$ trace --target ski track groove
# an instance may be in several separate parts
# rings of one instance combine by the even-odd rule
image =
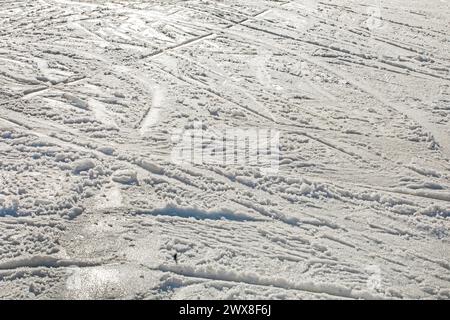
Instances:
[[[446,256],[448,249],[447,216],[450,196],[447,183],[450,139],[445,132],[445,124],[435,125],[436,114],[422,106],[411,106],[401,101],[391,101],[389,95],[371,83],[381,71],[412,82],[423,81],[446,84],[450,79],[443,75],[449,60],[442,51],[430,53],[435,65],[413,60],[437,47],[439,38],[447,33],[423,25],[432,12],[421,13],[415,25],[394,20],[389,2],[383,4],[390,17],[382,21],[405,32],[406,36],[391,38],[331,17],[334,11],[299,12],[306,8],[297,1],[248,3],[231,0],[235,6],[224,3],[177,2],[152,8],[144,4],[90,3],[65,0],[29,4],[5,2],[4,8],[22,10],[7,23],[0,24],[0,37],[8,43],[0,52],[0,84],[6,84],[0,103],[0,152],[7,166],[6,178],[14,168],[8,150],[40,153],[38,147],[20,141],[38,137],[53,146],[95,159],[122,178],[131,172],[137,175],[136,183],[120,184],[106,175],[99,190],[81,185],[95,195],[92,199],[76,193],[86,211],[72,220],[41,216],[20,217],[4,215],[10,195],[15,195],[10,183],[0,194],[0,232],[1,245],[11,249],[11,230],[31,228],[51,230],[60,228],[63,236],[57,247],[63,249],[64,258],[50,254],[23,255],[14,260],[0,252],[0,278],[18,287],[13,278],[17,272],[27,282],[41,270],[80,268],[95,278],[104,267],[116,270],[141,263],[139,269],[163,276],[149,292],[163,291],[158,297],[178,297],[195,293],[195,286],[207,288],[210,282],[224,291],[218,297],[227,296],[225,288],[249,287],[249,296],[267,298],[266,294],[275,289],[286,297],[320,297],[346,299],[446,297],[450,280],[439,274],[450,269]],[[164,119],[144,135],[140,134],[153,114],[155,103],[148,103],[149,90],[154,97],[160,85],[175,96],[188,98],[181,111],[164,102],[168,119],[177,119],[173,126],[183,126],[182,117],[204,111],[205,107],[188,95],[211,98],[244,115],[241,125],[258,127],[269,126],[280,131],[287,144],[291,143],[277,178],[261,177],[244,167],[216,168],[212,165],[179,166],[170,162],[170,124]],[[397,124],[415,124],[435,138],[439,151],[427,153],[423,140],[401,154],[411,156],[415,151],[425,164],[418,164],[426,173],[395,159],[395,145],[406,141],[381,131],[385,129],[405,133]],[[260,79],[241,70],[249,55],[257,55],[260,48],[272,54],[269,79],[287,86],[286,92],[259,84]],[[242,86],[226,68],[223,75],[209,68],[202,46],[216,46],[219,58],[229,53],[230,65],[246,82]],[[310,63],[314,72],[344,82],[346,86],[302,76],[291,69],[292,60]],[[382,104],[374,123],[368,120],[366,112],[346,103],[358,97]],[[407,60],[371,59],[375,45],[406,52]],[[278,18],[293,12],[301,19],[311,19],[317,28],[307,31]],[[321,8],[333,8],[359,19],[371,16],[355,8],[318,1]],[[382,267],[380,289],[363,291],[371,277],[365,267]],[[87,107],[57,108],[52,104],[66,93],[85,103]],[[196,67],[179,74],[160,63],[165,57]],[[90,99],[109,106],[100,108],[118,127],[112,131],[100,118]],[[58,78],[73,73],[77,65],[82,70],[54,84],[35,79],[36,72]],[[27,54],[32,46],[36,50],[30,56],[55,62],[45,71],[38,69]],[[388,155],[378,146],[367,148],[374,137],[389,138]],[[56,114],[72,112],[81,119],[62,124]],[[121,278],[121,284],[131,295],[137,289],[128,278]],[[431,42],[417,43],[411,35],[427,32]],[[307,85],[293,98],[289,81]],[[151,37],[145,36],[139,31],[141,21],[151,25]],[[120,24],[134,18],[136,29],[125,31]],[[227,114],[215,117],[208,125],[226,120]],[[52,171],[43,171],[42,186],[46,184]],[[115,204],[104,207],[98,201],[100,195],[111,197],[100,200]],[[282,107],[295,105],[293,118]],[[427,209],[430,216],[409,213],[411,208],[420,212]],[[54,160],[43,157],[40,171]],[[415,14],[406,7],[400,7],[400,15]],[[177,264],[171,264],[174,251],[180,255]],[[180,281],[180,287],[169,288],[171,281]],[[114,150],[110,155],[100,151],[99,147]],[[154,267],[141,262],[147,255]],[[399,168],[416,172],[411,177]],[[390,128],[389,116],[398,121]],[[56,296],[71,294],[67,288]],[[198,77],[195,71],[204,71],[205,76]],[[227,80],[228,86],[217,85],[222,80]],[[380,180],[382,173],[393,176]],[[18,167],[28,160],[18,159]],[[5,294],[0,282],[0,298]],[[399,121],[403,115],[411,122]],[[237,115],[232,122],[241,121]]]

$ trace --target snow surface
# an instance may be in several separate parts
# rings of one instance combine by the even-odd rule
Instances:
[[[450,298],[450,101],[449,0],[386,0],[231,0],[217,1],[187,0],[124,1],[118,0],[0,0],[0,298],[46,299],[50,298],[215,299],[365,299]],[[216,144],[225,136],[236,139],[236,159],[229,160],[226,146]],[[272,152],[260,153],[263,141]],[[267,141],[251,139],[264,133]]]

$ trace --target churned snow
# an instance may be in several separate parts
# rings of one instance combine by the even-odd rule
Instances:
[[[449,2],[440,0],[301,0],[285,1],[265,0],[185,1],[5,0],[0,6],[0,299],[17,298],[246,299],[450,299],[450,97]]]

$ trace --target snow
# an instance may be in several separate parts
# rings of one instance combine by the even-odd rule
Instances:
[[[387,0],[318,0],[134,1],[18,1],[3,1],[0,11],[0,270],[0,299],[22,298],[31,299],[65,298],[105,299],[450,299],[450,58],[448,42],[449,1]]]
[[[112,179],[113,181],[124,184],[129,184],[136,183],[137,181],[137,175],[135,171],[131,170],[118,170],[113,174]]]
[[[76,173],[80,173],[84,171],[87,171],[95,167],[95,163],[92,160],[88,159],[83,159],[76,161],[73,165],[73,172]]]

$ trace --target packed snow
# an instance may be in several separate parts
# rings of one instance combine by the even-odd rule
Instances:
[[[182,0],[0,0],[0,299],[450,299],[450,4],[448,0],[226,0],[220,1]]]

